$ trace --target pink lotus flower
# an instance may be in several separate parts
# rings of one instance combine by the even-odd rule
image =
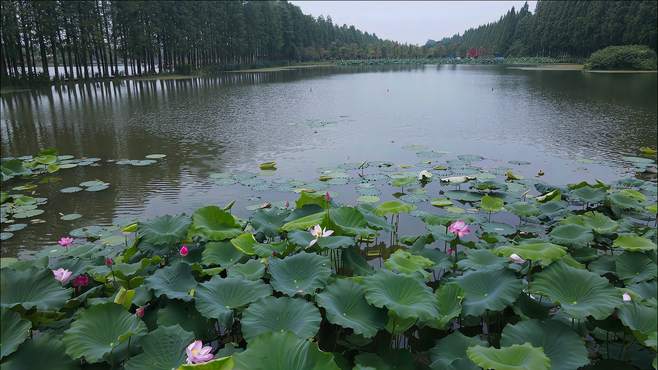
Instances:
[[[73,279],[72,285],[74,288],[85,287],[89,284],[89,277],[86,275],[78,275],[77,277]]]
[[[69,246],[73,244],[74,240],[73,238],[69,237],[63,237],[59,239],[58,244],[62,247],[68,248]]]
[[[52,270],[55,279],[61,283],[63,285],[67,283],[70,278],[72,274],[72,272],[66,269],[60,268],[56,270]]]
[[[188,247],[185,245],[184,245],[180,248],[179,253],[180,255],[184,257],[188,255],[189,251]]]
[[[526,262],[526,260],[521,257],[517,254],[513,254],[509,256],[509,257],[511,261],[517,264],[522,264]]]
[[[202,340],[196,340],[186,347],[187,360],[187,364],[194,364],[203,363],[211,360],[215,357],[211,352],[213,347],[209,346],[203,346]]]
[[[628,302],[632,301],[632,300],[631,296],[628,293],[624,293],[622,296],[622,298],[624,302]]]
[[[111,267],[113,265],[113,261],[111,257],[110,259],[109,257],[105,259],[105,262],[106,266]]]
[[[141,306],[136,309],[135,315],[140,318],[142,318],[144,316],[145,310],[145,306]]]
[[[469,234],[471,231],[469,227],[465,222],[461,220],[458,220],[454,222],[448,227],[448,231],[456,235],[461,238],[462,237]]]
[[[329,203],[331,201],[331,197],[329,192],[326,192],[325,197],[326,202]]]
[[[310,230],[311,235],[315,238],[309,243],[309,247],[313,246],[320,238],[327,237],[333,234],[334,230],[328,230],[325,228],[323,229],[320,225],[316,225],[313,229]]]

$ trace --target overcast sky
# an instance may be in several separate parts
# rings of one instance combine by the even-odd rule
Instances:
[[[496,20],[513,6],[517,9],[523,6],[524,1],[312,1],[290,1],[299,6],[305,14],[331,16],[335,24],[341,24],[353,25],[363,31],[374,32],[381,38],[422,45],[429,39],[437,40],[456,33],[460,33],[469,28]],[[529,1],[530,10],[534,11],[536,1]]]

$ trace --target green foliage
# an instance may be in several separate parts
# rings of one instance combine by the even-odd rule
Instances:
[[[656,70],[657,57],[656,52],[647,46],[641,45],[624,45],[622,46],[609,46],[593,53],[586,61],[585,68],[593,70]]]
[[[572,369],[603,365],[589,358],[604,358],[625,347],[627,355],[615,361],[616,368],[641,362],[656,351],[656,295],[655,230],[643,220],[653,221],[655,214],[645,206],[657,198],[649,184],[638,180],[619,186],[575,184],[561,201],[555,188],[538,183],[523,203],[513,181],[495,191],[495,198],[506,202],[509,211],[525,217],[519,225],[517,219],[501,217],[495,224],[474,208],[456,216],[426,199],[421,212],[396,201],[375,207],[331,204],[326,210],[310,203],[292,211],[278,206],[253,212],[247,224],[217,206],[204,207],[193,213],[191,224],[185,216],[163,217],[118,228],[84,227],[70,232],[78,239],[72,248],[47,248],[32,259],[1,259],[1,367],[11,369],[66,369],[84,367],[140,369],[397,369],[496,369]],[[400,236],[391,246],[386,242],[396,230],[377,212],[388,215],[410,212],[403,217],[426,225],[422,234]],[[211,346],[216,359],[203,364],[186,365],[185,347],[196,338]],[[582,199],[573,196],[573,191],[587,186],[610,191],[594,211],[582,209]],[[54,279],[51,269],[68,268],[75,276],[88,273],[89,285],[72,289]],[[443,194],[457,205],[491,201],[472,189],[451,190]],[[29,212],[41,199],[12,193],[4,196],[3,207]],[[469,224],[471,234],[459,241],[444,226],[459,218]],[[312,236],[306,228],[319,224],[335,232],[309,247]],[[555,199],[536,204],[533,196],[553,193]],[[181,257],[175,247],[184,241],[189,247],[189,254]],[[132,243],[125,243],[121,231],[138,234]],[[510,262],[513,253],[531,262],[520,264]],[[441,248],[458,247],[457,255],[441,252]],[[112,269],[105,265],[107,255],[115,260]]]

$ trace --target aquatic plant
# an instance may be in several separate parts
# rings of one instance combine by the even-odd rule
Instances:
[[[266,184],[288,190],[299,189],[296,202],[262,202],[245,217],[237,217],[226,207],[208,205],[188,214],[162,216],[115,227],[88,226],[68,232],[67,248],[47,248],[28,259],[1,259],[1,356],[2,369],[46,368],[63,369],[95,368],[156,369],[478,369],[567,369],[633,366],[643,368],[655,367],[656,349],[656,185],[632,178],[609,184],[572,184],[562,188],[536,180],[506,175],[507,168],[484,170],[471,165],[482,157],[462,155],[439,171],[446,187],[412,204],[398,200],[353,205],[339,202],[337,194],[326,192],[326,181]],[[355,171],[359,180],[357,189],[372,196],[383,191],[367,184],[411,177],[406,189],[412,195],[433,192],[438,183],[420,189],[417,177],[399,173],[382,163],[370,162],[368,170],[357,164],[323,172],[348,182],[352,179],[338,174]],[[238,186],[266,186],[255,174],[216,174],[212,179]],[[425,229],[412,235],[399,235],[401,216]],[[32,200],[11,195],[12,208],[35,204]],[[469,188],[453,190],[458,183]],[[437,155],[423,151],[422,157]]]

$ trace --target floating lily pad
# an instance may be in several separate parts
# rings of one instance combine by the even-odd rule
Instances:
[[[69,187],[61,189],[60,192],[65,193],[73,193],[78,192],[83,190],[83,188],[75,186],[71,187]]]
[[[148,154],[150,155],[146,155],[145,158],[150,159],[159,159],[164,158],[167,156],[164,154]]]
[[[7,232],[12,232],[19,231],[23,229],[29,225],[22,223],[16,223],[8,226],[3,230]]]
[[[76,213],[72,213],[70,214],[66,214],[60,217],[61,220],[66,221],[70,221],[78,219],[82,217],[82,215]]]
[[[39,209],[31,209],[33,210],[28,210],[13,214],[14,219],[18,219],[29,218],[34,217],[44,213],[46,211]]]

